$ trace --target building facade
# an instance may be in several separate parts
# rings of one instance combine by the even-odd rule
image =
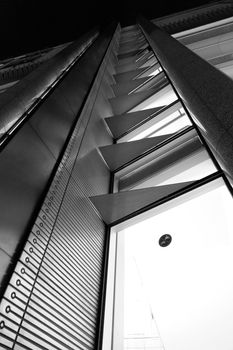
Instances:
[[[233,142],[232,128],[233,88],[233,3],[229,1],[218,1],[187,11],[150,21],[141,16],[135,25],[123,28],[117,22],[102,31],[91,31],[76,41],[48,50],[1,62],[0,71],[1,88],[0,103],[1,150],[0,251],[1,302],[0,307],[0,349],[105,349],[119,350],[128,349],[232,349],[233,339],[232,333],[233,305],[232,299],[233,279],[231,271],[233,241],[231,225],[233,164],[232,160]]]

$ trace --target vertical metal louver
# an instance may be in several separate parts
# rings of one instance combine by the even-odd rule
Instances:
[[[6,292],[1,307],[1,343],[0,348],[13,349],[92,349],[94,344],[97,310],[102,258],[102,251],[105,227],[103,223],[94,210],[89,200],[80,186],[66,169],[66,163],[70,155],[67,153],[59,168],[26,244]]]
[[[93,106],[87,110],[87,116],[80,118],[71,136],[68,144],[37,218],[33,226],[0,305],[0,349],[32,349],[36,350],[41,349],[72,350],[77,349],[90,350],[95,348],[96,336],[102,278],[103,253],[106,231],[106,227],[89,198],[95,192],[108,192],[110,175],[109,170],[104,162],[97,152],[92,152],[98,145],[97,139],[90,144],[88,140],[93,139],[98,131],[99,120],[105,116],[95,116],[95,110]],[[109,46],[95,79],[95,84],[90,92],[93,103],[102,104],[105,92],[96,86],[100,86],[109,62],[113,58],[112,51],[116,43],[114,38]],[[83,167],[89,167],[90,174],[93,161],[99,175],[88,180],[82,173]],[[112,140],[106,129],[101,131],[100,139],[104,142],[104,138]],[[83,151],[92,155],[84,161]],[[98,103],[98,95],[101,101]]]

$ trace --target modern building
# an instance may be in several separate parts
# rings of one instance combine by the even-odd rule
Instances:
[[[0,281],[0,349],[32,350],[95,350],[157,349],[176,350],[231,350],[233,346],[233,273],[232,194],[233,160],[233,1],[216,1],[191,10],[152,20],[140,16],[134,25],[122,28],[119,23],[112,23],[103,31],[94,30],[82,36],[77,41],[0,62]]]

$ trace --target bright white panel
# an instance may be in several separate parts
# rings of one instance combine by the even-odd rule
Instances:
[[[233,261],[233,242],[232,219],[233,204],[232,197],[225,186],[222,180],[216,180],[216,188],[210,191],[174,207],[168,209],[160,214],[135,225],[125,230],[124,234],[125,242],[125,303],[136,299],[137,303],[131,306],[131,313],[125,316],[129,325],[131,316],[132,325],[137,323],[136,316],[145,313],[148,308],[153,316],[150,317],[157,326],[157,331],[161,336],[162,341],[166,350],[232,350],[233,338],[233,275],[232,271]],[[172,243],[166,248],[160,247],[158,243],[160,236],[166,233],[172,236]],[[137,331],[146,334],[144,329],[138,320]],[[136,308],[141,303],[141,310]]]

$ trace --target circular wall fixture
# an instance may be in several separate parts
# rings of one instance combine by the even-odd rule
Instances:
[[[159,245],[162,247],[166,247],[171,243],[172,239],[171,235],[167,234],[165,234],[161,236],[159,240]]]

